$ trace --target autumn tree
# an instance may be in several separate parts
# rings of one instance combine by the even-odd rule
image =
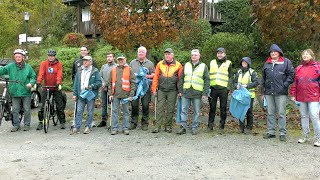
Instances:
[[[107,42],[121,50],[126,51],[131,50],[138,45],[142,45],[151,48],[162,44],[167,39],[176,39],[179,32],[179,28],[182,22],[183,22],[187,19],[198,19],[200,7],[199,1],[195,0],[118,0],[93,0],[91,6],[92,18],[94,22],[100,29],[103,36],[107,41]]]
[[[320,45],[320,0],[275,0],[271,1],[263,0],[251,0],[253,15],[256,20],[256,24],[261,32],[263,42],[267,43],[269,45],[273,43],[285,44],[288,41],[293,41],[301,44],[303,43],[308,45],[315,49],[319,49]]]

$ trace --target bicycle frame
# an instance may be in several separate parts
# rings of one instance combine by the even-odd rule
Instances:
[[[52,120],[54,125],[58,124],[56,123],[58,122],[54,120],[56,110],[55,112],[55,109],[54,98],[53,94],[51,99],[50,97],[52,93],[50,89],[51,88],[56,88],[56,86],[43,86],[43,88],[46,88],[46,97],[44,110],[43,117],[44,117],[43,124],[45,133],[49,132],[48,131],[49,124],[49,120]]]

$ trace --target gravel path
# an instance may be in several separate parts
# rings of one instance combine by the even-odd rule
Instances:
[[[19,131],[15,133],[10,132],[11,124],[4,121],[0,127],[0,179],[46,179],[156,179],[286,179],[320,179],[320,149],[308,144],[301,145],[296,143],[298,137],[292,136],[284,143],[280,142],[278,138],[267,140],[263,139],[261,133],[256,135],[240,135],[230,130],[223,135],[218,135],[217,132],[207,133],[202,129],[198,135],[192,136],[189,131],[186,135],[179,136],[174,133],[170,134],[165,132],[153,135],[150,131],[135,130],[131,131],[129,136],[121,134],[113,136],[104,128],[94,128],[90,134],[69,135],[69,130],[62,130],[57,127],[51,126],[47,135],[42,131],[36,131],[36,119],[35,112],[33,116],[32,129],[28,132]],[[68,107],[72,108],[72,102],[68,102]]]

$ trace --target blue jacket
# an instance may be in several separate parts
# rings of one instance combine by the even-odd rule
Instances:
[[[101,86],[102,82],[102,80],[99,72],[97,68],[93,67],[91,68],[93,68],[91,72],[89,80],[89,84],[92,88],[92,90],[96,98],[98,95],[98,91]],[[77,100],[80,96],[81,90],[81,77],[82,69],[79,68],[75,77],[73,88],[73,95],[77,97]]]

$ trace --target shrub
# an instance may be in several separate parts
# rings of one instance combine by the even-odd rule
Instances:
[[[211,60],[216,58],[216,52],[217,48],[222,47],[226,48],[226,54],[229,60],[231,60],[234,65],[235,68],[239,67],[239,62],[242,57],[247,56],[251,57],[253,53],[254,44],[252,39],[242,34],[222,33],[218,33],[214,35],[204,44],[204,45],[201,53],[203,58],[202,57],[202,61],[209,65]]]
[[[93,56],[97,64],[98,68],[102,67],[102,65],[106,63],[106,53],[111,52],[116,53],[114,54],[120,53],[120,51],[116,49],[114,49],[111,45],[105,44],[99,44],[94,53]]]
[[[67,46],[68,47],[78,47],[80,46],[87,40],[83,34],[79,33],[69,33],[65,35],[63,39],[63,44]]]

